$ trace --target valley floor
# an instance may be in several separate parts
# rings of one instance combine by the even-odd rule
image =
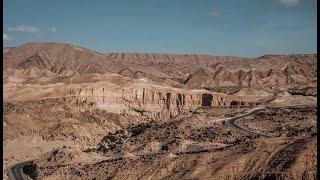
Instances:
[[[24,102],[22,107],[18,102],[5,104],[4,159],[4,167],[23,160],[32,159],[36,166],[36,179],[176,179],[210,179],[214,178],[227,179],[245,179],[285,177],[289,179],[315,179],[316,173],[317,120],[316,107],[312,106],[295,108],[291,107],[269,107],[244,117],[240,117],[253,109],[249,107],[245,108],[236,107],[232,108],[214,107],[200,108],[193,112],[179,115],[167,121],[161,122],[132,120],[132,124],[128,122],[128,117],[95,110],[83,112],[79,112],[68,109],[62,109],[62,104],[53,100],[40,103]],[[270,135],[270,137],[264,137],[258,134],[252,134],[236,129],[223,121],[238,116],[236,123],[251,131]],[[32,129],[21,129],[21,119],[29,116],[30,124],[35,123]],[[48,115],[47,123],[42,124],[37,123],[37,117],[42,117]],[[46,105],[52,107],[45,113],[34,108],[35,104],[43,109]],[[60,113],[54,119],[50,119],[49,115]],[[25,112],[22,118],[18,112]],[[106,127],[106,125],[114,124],[114,127]]]

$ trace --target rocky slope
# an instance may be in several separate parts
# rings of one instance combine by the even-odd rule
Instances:
[[[204,111],[199,111],[188,117],[174,119],[170,122],[161,123],[153,122],[141,124],[137,126],[113,133],[109,133],[102,139],[96,149],[92,148],[85,151],[86,153],[73,152],[67,148],[60,148],[45,154],[36,160],[38,176],[40,178],[64,178],[73,179],[82,178],[86,179],[93,178],[100,179],[104,178],[121,179],[220,179],[276,179],[280,178],[289,179],[316,179],[316,151],[317,141],[316,136],[317,132],[316,123],[316,108],[298,109],[282,109],[272,108],[255,115],[257,118],[250,117],[243,123],[251,126],[257,123],[263,123],[266,130],[277,136],[269,138],[264,138],[236,131],[224,125],[208,123],[207,119],[212,118],[217,113],[221,115],[225,113],[221,108]],[[104,155],[106,159],[96,162],[81,164],[72,163],[77,157],[90,156],[97,152]],[[241,108],[228,112],[234,115]],[[295,116],[301,116],[305,118],[303,122]],[[279,130],[277,124],[286,125]],[[217,146],[222,148],[214,150],[210,148]],[[223,146],[227,144],[231,146]]]
[[[111,177],[113,172],[118,178],[139,176],[143,177],[168,176],[172,178],[205,177],[207,169],[193,171],[194,175],[182,172],[181,167],[191,165],[191,169],[200,167],[192,163],[201,156],[205,162],[209,153],[207,148],[225,146],[225,144],[236,144],[235,148],[215,153],[212,157],[233,157],[226,161],[222,159],[212,159],[218,165],[211,171],[219,171],[223,174],[231,173],[226,163],[230,163],[247,151],[252,152],[252,142],[246,142],[258,137],[245,136],[240,132],[235,132],[221,124],[213,125],[209,123],[220,118],[230,117],[261,104],[315,104],[317,93],[317,78],[316,55],[268,55],[256,58],[224,57],[205,55],[190,55],[135,53],[107,53],[97,52],[78,46],[56,43],[28,43],[18,47],[4,48],[3,55],[4,107],[3,111],[4,143],[4,166],[23,160],[40,158],[38,162],[39,178],[45,178],[50,174],[57,179],[66,178],[66,172],[73,172],[72,178],[85,175],[96,174],[100,171],[95,169],[100,164],[88,165],[107,159],[103,152],[110,147],[117,147],[111,151],[114,155],[120,151],[130,158],[134,158],[131,150],[137,153],[158,151],[200,149],[199,155],[179,155],[178,161],[172,161],[177,155],[171,153],[164,155],[148,155],[136,161],[143,168],[130,175],[131,169],[136,169],[135,163],[117,167],[111,163],[102,163],[102,167],[116,167],[114,170],[106,171],[96,177]],[[158,156],[169,163],[161,166],[166,167],[173,163],[178,165],[167,172],[165,167],[159,173],[151,170],[146,175],[144,170],[150,165],[157,167],[158,161],[144,159]],[[269,127],[269,116],[260,121],[250,123]],[[280,129],[280,132],[296,133],[297,128]],[[82,170],[67,169],[64,173],[59,167],[73,167],[75,166]],[[313,111],[300,115],[316,117]],[[118,170],[123,170],[124,174],[116,174]],[[186,165],[180,162],[188,160]],[[252,130],[257,127],[249,125]],[[268,148],[263,145],[262,151]],[[166,142],[167,138],[174,142]],[[296,168],[303,166],[299,163]],[[294,116],[295,121],[300,119]],[[256,139],[258,144],[261,139]],[[276,142],[275,147],[280,146]]]
[[[287,91],[293,94],[297,91],[303,95],[309,95],[316,96],[316,80],[317,78],[316,55],[268,55],[256,58],[223,57],[219,56],[199,55],[152,54],[140,53],[100,53],[80,47],[66,44],[52,43],[28,43],[15,48],[7,48],[4,52],[4,71],[5,77],[13,71],[22,70],[38,70],[42,73],[50,74],[51,81],[47,82],[60,82],[77,75],[90,74],[103,74],[114,73],[134,79],[139,78],[146,78],[161,83],[176,87],[184,87],[192,89],[206,89],[229,94],[233,94],[237,92],[241,89],[265,89],[275,93],[279,91]],[[28,79],[30,77],[26,76],[24,78]]]
[[[297,95],[311,97],[313,102],[317,94],[316,55],[292,55],[288,56],[276,55],[268,55],[257,58],[224,57],[204,55],[147,54],[143,53],[101,53],[73,45],[54,43],[28,43],[17,47],[4,49],[4,100],[9,101],[22,101],[39,100],[49,98],[62,98],[70,105],[79,110],[103,109],[113,113],[119,114],[123,113],[154,120],[165,120],[185,112],[192,111],[202,106],[211,106],[256,105],[268,102],[283,102]]]

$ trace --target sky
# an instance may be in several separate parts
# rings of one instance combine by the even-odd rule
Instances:
[[[5,47],[17,46],[29,42],[59,42],[77,45],[101,52],[144,52],[190,54],[207,54],[225,56],[257,57],[267,54],[287,54],[316,53],[317,45],[317,0],[178,0],[45,0],[4,0],[4,6],[3,43]]]

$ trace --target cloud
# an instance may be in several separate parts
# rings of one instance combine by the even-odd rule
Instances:
[[[51,27],[47,29],[49,30],[48,31],[52,33],[58,32],[57,31],[56,27]]]
[[[32,26],[20,25],[21,26],[14,27],[10,27],[9,26],[8,31],[17,32],[21,32],[34,33],[39,31],[38,28]]]
[[[218,11],[214,11],[210,14],[214,17],[220,17],[221,15],[222,14]]]
[[[299,4],[299,0],[280,0],[278,1],[287,7],[295,6]]]
[[[12,40],[14,39],[10,36],[4,33],[3,34],[3,40],[8,41]]]

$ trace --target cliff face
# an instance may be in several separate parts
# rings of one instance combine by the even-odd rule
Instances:
[[[245,58],[226,56],[194,55],[161,54],[149,53],[101,53],[77,46],[57,43],[28,43],[15,48],[6,49],[3,55],[5,95],[6,99],[30,100],[43,98],[64,97],[68,99],[72,105],[83,110],[98,108],[117,113],[127,113],[154,119],[169,118],[182,112],[191,111],[200,106],[254,105],[262,95],[265,99],[288,93],[292,95],[317,96],[317,78],[316,55],[268,55],[256,58]],[[61,93],[66,85],[72,89],[67,97]],[[139,84],[140,80],[148,82]],[[115,87],[108,87],[108,83]]]
[[[257,105],[260,103],[253,99],[244,98],[240,96],[230,96],[218,93],[213,93],[206,90],[190,90],[145,84],[134,84],[127,87],[112,90],[106,86],[81,88],[71,89],[65,99],[69,102],[69,104],[81,110],[94,109],[103,109],[110,112],[120,114],[128,114],[155,120],[164,120],[196,109],[203,106],[209,107],[214,106],[250,106]]]
[[[170,118],[184,112],[195,110],[197,107],[201,106],[201,95],[202,91],[188,91],[173,89],[157,88],[159,89],[152,88],[145,86],[140,87],[132,87],[126,88],[122,90],[122,100],[125,105],[134,111],[142,115],[152,119],[165,119]]]

